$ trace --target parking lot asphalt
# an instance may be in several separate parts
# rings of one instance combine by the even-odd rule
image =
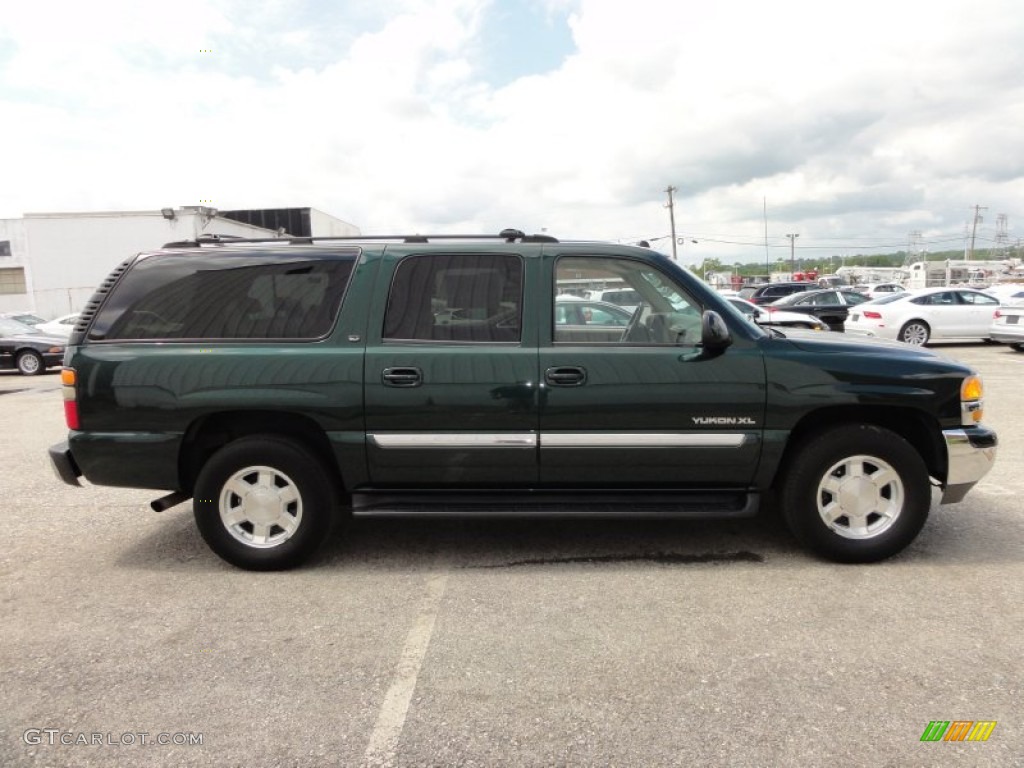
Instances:
[[[0,766],[776,766],[1024,765],[1024,599],[1024,475],[1023,355],[995,345],[951,344],[934,349],[978,368],[987,385],[985,422],[1000,432],[999,458],[992,472],[960,505],[936,506],[922,535],[906,552],[884,563],[849,567],[820,561],[802,550],[770,515],[729,522],[361,520],[334,536],[309,566],[289,573],[249,573],[226,566],[207,549],[193,526],[189,503],[156,515],[147,505],[159,492],[62,485],[49,469],[45,448],[65,436],[58,377],[0,373],[0,451],[4,544],[0,551]],[[933,721],[996,721],[985,742],[921,742],[926,726]]]

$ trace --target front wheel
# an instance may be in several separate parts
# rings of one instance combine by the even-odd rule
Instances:
[[[1012,343],[1009,345],[1015,352],[1024,352],[1024,343]]]
[[[295,567],[312,555],[329,533],[337,505],[336,488],[324,465],[302,444],[284,436],[258,435],[235,440],[214,453],[200,471],[195,485],[193,501],[194,516],[201,535],[214,552],[227,562],[247,570],[280,570]]]
[[[923,345],[927,343],[930,337],[930,327],[923,321],[914,320],[906,323],[900,331],[899,340],[912,345]]]
[[[890,430],[867,424],[851,424],[830,429],[799,446],[783,480],[781,502],[784,519],[796,538],[819,555],[838,562],[857,563],[878,561],[894,555],[912,542],[926,522],[931,502],[931,488],[927,468],[916,450],[903,438]]]
[[[18,371],[23,375],[37,375],[42,374],[45,370],[45,363],[41,354],[33,350],[25,350],[17,355],[16,363]]]

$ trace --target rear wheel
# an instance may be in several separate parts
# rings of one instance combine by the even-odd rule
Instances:
[[[800,446],[783,480],[781,502],[783,516],[795,537],[822,557],[841,562],[871,562],[886,558],[904,549],[917,535],[926,521],[931,503],[931,488],[927,469],[915,449],[897,433],[873,425],[853,424],[833,428],[811,439]]]
[[[33,350],[24,350],[18,354],[16,361],[17,368],[22,375],[39,375],[45,371],[45,363],[41,354]]]
[[[295,567],[311,556],[328,535],[338,503],[335,485],[323,464],[302,444],[286,437],[273,435],[256,435],[235,440],[217,451],[201,469],[195,485],[193,503],[195,519],[201,535],[214,552],[229,563],[250,570],[277,570]]]
[[[918,320],[914,320],[905,324],[900,331],[899,338],[903,342],[914,345],[924,345],[929,341],[930,335],[930,328],[926,322]]]
[[[1018,352],[1024,352],[1024,343],[1014,343],[1010,344],[1011,349],[1012,349]]]

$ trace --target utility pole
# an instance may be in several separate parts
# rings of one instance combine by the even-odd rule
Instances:
[[[673,193],[678,189],[671,185],[667,187],[666,191],[668,195],[668,203],[666,207],[669,209],[670,215],[671,230],[672,250],[673,260],[677,262],[677,253],[676,232],[674,214],[674,208]]]
[[[1009,237],[1007,229],[1008,225],[1008,214],[1002,213],[997,215],[997,229],[995,245],[997,258],[1005,258],[1009,245]]]
[[[791,280],[793,275],[796,271],[795,262],[795,239],[799,236],[798,232],[797,234],[786,234],[786,237],[789,239],[791,248]]]
[[[765,251],[766,257],[766,281],[770,283],[770,277],[771,271],[768,238],[768,223],[767,212],[766,195],[763,199],[764,236]]]
[[[983,207],[975,204],[974,209],[975,211],[967,259],[971,260],[973,257],[975,241],[976,231],[978,223],[984,220],[980,214],[980,210],[987,210],[987,207]]]

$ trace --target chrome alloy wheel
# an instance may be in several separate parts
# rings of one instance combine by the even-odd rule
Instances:
[[[218,507],[222,524],[235,539],[250,547],[264,549],[275,547],[290,539],[299,528],[302,518],[302,498],[294,481],[280,470],[265,466],[250,466],[235,472],[223,485],[218,502]]]
[[[25,352],[20,355],[17,360],[17,365],[20,372],[25,375],[34,375],[39,373],[42,367],[42,361],[38,354],[33,352]]]
[[[822,520],[830,530],[846,539],[868,539],[880,535],[892,527],[900,515],[905,502],[905,489],[902,479],[891,465],[875,456],[856,455],[847,457],[833,465],[824,475],[818,487],[816,496],[818,512]]]
[[[918,322],[914,322],[905,326],[901,333],[901,340],[907,344],[916,345],[924,345],[929,339],[929,333],[927,327]]]

